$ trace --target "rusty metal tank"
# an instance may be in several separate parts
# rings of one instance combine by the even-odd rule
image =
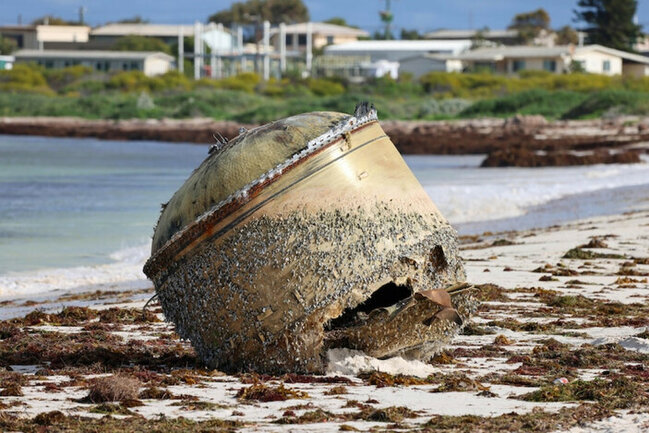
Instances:
[[[377,121],[376,111],[370,104],[359,104],[353,115],[331,112],[314,112],[286,118],[246,131],[227,143],[217,145],[164,207],[154,233],[151,255],[143,270],[153,282],[166,318],[174,323],[180,336],[191,341],[201,359],[211,367],[231,372],[248,370],[268,373],[325,371],[326,351],[333,348],[355,348],[377,357],[401,356],[420,359],[429,358],[458,331],[477,306],[457,251],[457,234],[436,208]]]

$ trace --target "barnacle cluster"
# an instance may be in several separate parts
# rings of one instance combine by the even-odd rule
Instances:
[[[208,170],[197,170],[165,208],[155,233],[153,253],[144,270],[153,281],[167,320],[173,321],[180,336],[190,340],[204,363],[228,371],[253,370],[267,372],[323,372],[325,353],[328,348],[346,347],[364,350],[374,356],[430,357],[454,335],[478,305],[469,289],[456,290],[466,278],[458,255],[456,233],[436,209],[379,126],[372,106],[360,105],[353,117],[335,113],[315,113],[317,120],[328,116],[338,123],[313,137],[308,135],[309,115],[303,115],[299,132],[291,118],[275,123],[271,131],[284,130],[281,140],[270,133],[266,143],[259,131],[251,130],[238,141],[245,146],[247,134],[254,134],[256,142],[270,148],[293,146],[294,154],[277,161],[271,171],[267,165],[250,171],[247,181],[214,204],[205,198],[205,186],[224,173],[214,161]],[[451,287],[452,305],[433,292]],[[237,147],[231,144],[209,156],[208,160]],[[187,203],[208,203],[188,210]]]

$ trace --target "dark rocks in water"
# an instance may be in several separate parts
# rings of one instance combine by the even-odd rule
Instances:
[[[525,148],[518,147],[506,149],[491,151],[481,164],[481,167],[507,167],[511,166],[524,167],[565,166],[602,164],[637,163],[641,162],[639,151],[632,150],[628,150],[617,152],[611,152],[604,149],[600,149],[584,154],[579,154],[563,151],[555,151],[544,153],[536,152]]]
[[[377,358],[398,355],[419,359],[428,359],[456,334],[477,307],[458,252],[456,232],[441,215],[379,125],[372,105],[362,104],[353,115],[323,112],[298,115],[249,130],[213,151],[164,207],[153,237],[152,254],[143,271],[153,281],[166,318],[175,323],[178,335],[191,341],[203,363],[226,371],[289,372],[324,373],[327,349],[343,348],[360,349]]]

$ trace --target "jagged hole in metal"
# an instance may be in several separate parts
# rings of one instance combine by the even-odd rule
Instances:
[[[324,326],[324,330],[328,331],[345,328],[356,324],[358,320],[366,317],[373,311],[379,309],[393,306],[410,297],[413,293],[412,288],[408,285],[398,285],[394,282],[390,282],[378,288],[368,299],[355,307],[345,309],[341,315],[328,321]]]

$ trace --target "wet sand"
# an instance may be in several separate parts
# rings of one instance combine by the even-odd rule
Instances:
[[[111,291],[62,293],[0,300],[0,347],[0,426],[4,430],[34,430],[45,424],[68,430],[99,429],[106,431],[222,429],[228,431],[326,431],[384,429],[447,431],[554,431],[637,432],[649,429],[649,211],[645,210],[617,215],[591,218],[545,229],[463,236],[461,252],[470,282],[479,286],[483,304],[475,318],[444,352],[427,364],[399,359],[376,360],[354,352],[331,353],[328,376],[266,376],[251,374],[232,376],[200,368],[188,343],[179,340],[154,303],[143,316],[140,309],[153,293],[151,288],[127,289],[115,287]],[[117,382],[135,381],[135,389],[125,389],[120,401],[110,402],[99,378],[117,374]]]

